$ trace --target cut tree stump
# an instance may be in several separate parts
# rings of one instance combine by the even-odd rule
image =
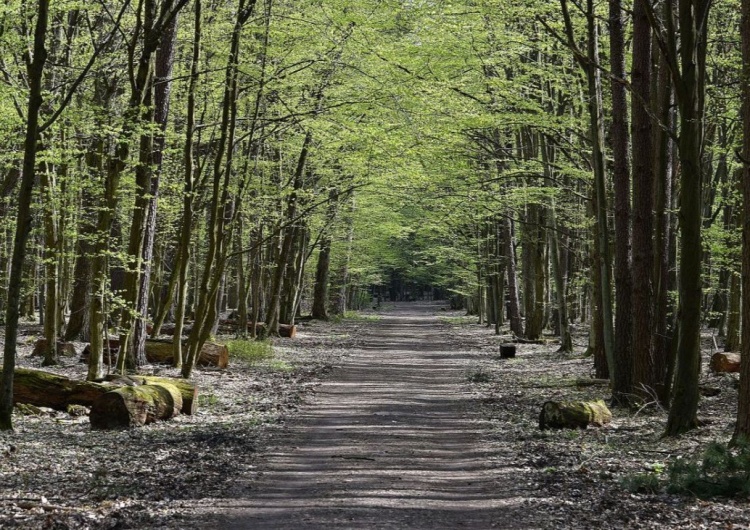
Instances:
[[[710,371],[717,373],[738,373],[740,370],[740,355],[736,353],[722,352],[717,352],[712,355],[710,363]]]
[[[89,417],[92,429],[106,430],[138,427],[159,420],[168,420],[179,414],[183,406],[181,392],[174,385],[166,383],[127,386],[115,389],[102,395],[93,403]]]
[[[229,354],[227,346],[223,344],[207,341],[201,350],[197,363],[200,366],[214,366],[222,369],[227,367],[229,362]],[[145,344],[145,351],[147,360],[151,363],[172,363],[173,357],[173,340],[148,339]]]
[[[516,344],[500,344],[500,357],[503,359],[515,358],[516,354]]]
[[[543,405],[539,420],[539,428],[543,430],[545,429],[578,428],[585,429],[590,425],[601,426],[611,421],[612,415],[603,400],[586,402],[560,402],[548,401]]]
[[[13,394],[14,403],[23,403],[43,407],[47,407],[64,412],[69,404],[81,405],[90,407],[97,398],[117,387],[108,383],[98,383],[72,380],[66,377],[49,372],[20,368],[16,368],[14,375]]]
[[[57,346],[59,356],[71,357],[75,357],[77,354],[75,347],[72,343],[66,342],[58,341]],[[31,355],[34,356],[44,356],[47,350],[48,341],[44,338],[39,338],[36,342]]]

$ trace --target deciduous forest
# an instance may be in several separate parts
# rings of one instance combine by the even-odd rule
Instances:
[[[743,511],[750,491],[750,87],[750,0],[434,0],[89,0],[2,0],[0,8],[0,312],[4,328],[0,412],[0,527],[50,528],[376,527],[385,520],[404,528],[456,527],[571,528],[731,527],[750,523]],[[283,490],[289,505],[268,509],[289,468],[322,473],[304,488]],[[326,424],[348,433],[366,422],[364,439],[332,435]],[[375,499],[381,490],[405,503],[399,508]],[[402,423],[412,426],[401,434],[379,438]],[[517,470],[522,482],[500,473],[503,465]],[[343,487],[358,473],[373,482]]]

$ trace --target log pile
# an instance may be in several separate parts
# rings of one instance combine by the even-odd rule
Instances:
[[[576,428],[585,429],[590,425],[597,426],[601,426],[611,421],[612,415],[603,400],[586,402],[560,402],[548,401],[544,403],[539,419],[539,428],[543,430],[548,429]]]

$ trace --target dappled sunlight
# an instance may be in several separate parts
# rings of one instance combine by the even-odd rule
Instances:
[[[529,511],[529,503],[543,503],[545,499],[528,498],[529,485],[516,479],[523,470],[504,461],[482,440],[490,426],[478,414],[477,402],[467,388],[467,369],[477,352],[458,351],[435,316],[436,304],[399,304],[381,320],[365,328],[357,350],[318,391],[315,402],[286,428],[266,457],[267,462],[260,476],[237,484],[238,499],[220,504],[218,508],[227,514],[220,528],[287,528],[296,524],[342,528],[361,526],[427,528],[464,526],[483,527],[505,520],[521,521]]]

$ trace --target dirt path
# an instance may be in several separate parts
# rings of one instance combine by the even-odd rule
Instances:
[[[222,516],[210,525],[216,528],[535,528],[527,500],[531,493],[514,478],[514,468],[500,464],[482,439],[489,426],[479,415],[478,407],[467,388],[467,372],[474,359],[452,340],[449,327],[440,324],[435,304],[400,304],[378,321],[365,324],[360,348],[320,386],[312,403],[291,421],[278,446],[261,458],[261,475],[237,486],[237,497],[213,507]]]

